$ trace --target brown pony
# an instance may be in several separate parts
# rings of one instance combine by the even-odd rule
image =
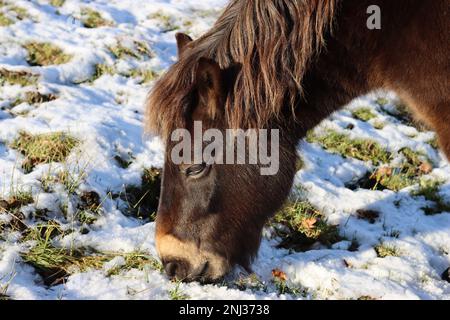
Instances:
[[[262,229],[266,222],[282,205],[290,191],[296,170],[296,146],[309,130],[356,97],[378,88],[394,90],[404,99],[418,117],[436,130],[442,150],[450,157],[450,93],[449,85],[450,67],[450,0],[252,0],[233,0],[211,30],[195,42],[186,35],[177,34],[179,61],[155,84],[148,99],[147,128],[152,132],[160,135],[166,144],[166,160],[163,173],[162,191],[157,218],[156,244],[168,276],[184,280],[216,281],[238,264],[248,268],[259,247]],[[193,121],[202,121],[204,129],[251,128],[280,129],[280,169],[275,176],[260,175],[261,164],[246,165],[194,164],[175,165],[169,156],[174,145],[170,137],[177,127],[193,131]],[[367,26],[368,8],[376,4],[381,10],[381,29],[370,30]]]

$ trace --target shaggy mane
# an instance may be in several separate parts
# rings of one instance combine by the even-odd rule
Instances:
[[[302,81],[309,63],[324,45],[324,33],[331,28],[338,0],[232,0],[212,29],[203,36],[189,45],[189,49],[184,53],[179,62],[175,63],[158,81],[151,91],[147,102],[146,129],[165,138],[176,128],[184,128],[187,117],[189,97],[193,87],[199,59],[203,57],[213,59],[224,69],[239,63],[243,67],[238,74],[234,86],[228,96],[225,108],[226,120],[229,128],[262,128],[275,119],[279,119],[283,107],[288,103],[294,110],[294,102],[302,91]]]

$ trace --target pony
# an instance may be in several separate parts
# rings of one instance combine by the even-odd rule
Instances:
[[[155,84],[149,93],[146,110],[146,130],[160,136],[166,147],[161,194],[156,221],[156,246],[167,275],[185,281],[215,282],[221,279],[237,264],[249,270],[260,245],[262,230],[265,224],[284,203],[291,190],[296,169],[297,154],[296,147],[309,130],[353,99],[376,89],[394,90],[411,108],[415,116],[437,131],[441,149],[450,158],[450,90],[448,84],[450,73],[450,4],[448,0],[252,0],[232,0],[210,31],[194,41],[187,34],[177,33],[178,60]],[[279,129],[279,171],[273,175],[260,175],[261,163],[249,164],[173,163],[170,155],[175,145],[171,135],[180,127],[192,133],[195,121],[201,121],[204,129],[272,129]],[[381,11],[381,29],[368,28],[368,7],[377,5]]]

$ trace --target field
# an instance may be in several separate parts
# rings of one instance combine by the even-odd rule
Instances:
[[[441,276],[450,265],[450,165],[438,148],[435,134],[413,120],[402,102],[392,92],[375,92],[355,100],[341,112],[335,114],[307,136],[297,149],[301,157],[291,199],[265,229],[263,241],[251,275],[238,268],[218,285],[170,282],[163,273],[154,245],[154,222],[164,149],[158,138],[143,136],[143,118],[146,95],[154,82],[176,59],[175,31],[184,31],[197,38],[214,23],[227,0],[108,0],[83,1],[79,0],[0,0],[0,299],[349,299],[450,299],[450,283]]]

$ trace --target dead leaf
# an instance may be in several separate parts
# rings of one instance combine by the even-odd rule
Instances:
[[[302,223],[302,227],[309,230],[314,229],[316,222],[317,224],[317,219],[313,217],[312,218],[308,218],[303,220]]]
[[[425,173],[423,174],[428,174],[433,170],[433,166],[428,162],[423,162],[419,167],[420,172]]]
[[[378,169],[374,174],[375,177],[379,178],[383,177],[387,177],[392,176],[393,170],[392,168],[388,167],[382,167]]]
[[[276,269],[272,270],[272,276],[277,279],[284,282],[287,281],[287,277],[286,273],[282,271],[279,269]]]

